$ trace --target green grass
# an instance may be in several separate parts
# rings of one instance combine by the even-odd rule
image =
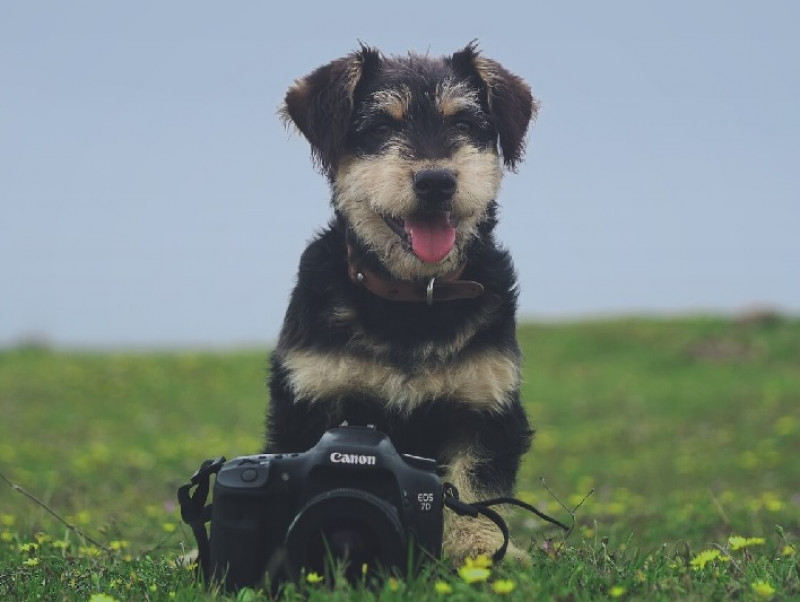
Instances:
[[[495,567],[484,581],[472,584],[442,567],[432,567],[431,574],[411,581],[392,581],[376,587],[327,589],[321,584],[304,583],[283,592],[286,600],[468,600],[504,596],[509,600],[680,599],[800,599],[800,320],[775,318],[743,321],[717,319],[627,320],[552,325],[524,325],[519,332],[525,355],[523,398],[538,432],[533,450],[522,467],[518,494],[559,518],[569,517],[539,479],[570,509],[594,491],[576,513],[577,527],[566,543],[554,530],[517,512],[511,517],[517,542],[531,544],[531,567]],[[204,600],[213,597],[194,582],[191,572],[172,563],[193,541],[175,506],[175,490],[207,456],[247,454],[259,450],[263,428],[267,351],[216,353],[93,354],[19,348],[0,352],[0,472],[103,545],[106,551],[75,534],[22,494],[0,482],[0,600],[100,600]],[[744,547],[732,535],[752,538]],[[244,592],[239,599],[258,599],[254,592]]]

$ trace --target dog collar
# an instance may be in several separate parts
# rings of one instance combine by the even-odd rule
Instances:
[[[348,273],[351,282],[382,298],[393,301],[424,302],[431,306],[434,302],[476,298],[483,294],[484,288],[482,284],[476,281],[459,279],[467,265],[465,261],[456,271],[444,276],[431,278],[427,282],[421,281],[409,281],[388,279],[365,267],[358,265],[353,248],[348,243],[347,250]]]

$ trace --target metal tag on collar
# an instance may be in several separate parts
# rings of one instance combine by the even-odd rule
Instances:
[[[427,286],[426,293],[426,302],[428,306],[432,305],[434,300],[433,297],[435,278],[436,277],[432,277],[429,282]]]

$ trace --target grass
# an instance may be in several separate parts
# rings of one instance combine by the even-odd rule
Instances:
[[[577,527],[568,540],[521,513],[512,515],[513,531],[519,543],[530,542],[531,567],[475,567],[460,574],[435,566],[423,577],[357,589],[307,582],[283,590],[285,600],[476,600],[502,596],[509,600],[800,599],[800,320],[771,316],[748,320],[701,318],[609,321],[520,327],[525,359],[523,396],[538,431],[534,449],[524,463],[519,480],[519,496],[561,519],[568,516],[547,488],[571,509],[593,491],[576,513]],[[214,598],[173,562],[194,542],[180,521],[174,493],[205,457],[234,456],[259,450],[265,402],[266,350],[222,353],[81,354],[28,347],[0,351],[0,472],[87,534],[83,539],[22,494],[0,481],[0,600],[204,600]],[[244,590],[238,600],[263,599],[267,596]]]

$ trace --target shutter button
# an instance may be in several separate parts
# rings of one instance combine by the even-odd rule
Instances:
[[[258,471],[253,468],[247,468],[241,472],[241,477],[242,481],[248,482],[252,482],[256,480],[258,476]]]

